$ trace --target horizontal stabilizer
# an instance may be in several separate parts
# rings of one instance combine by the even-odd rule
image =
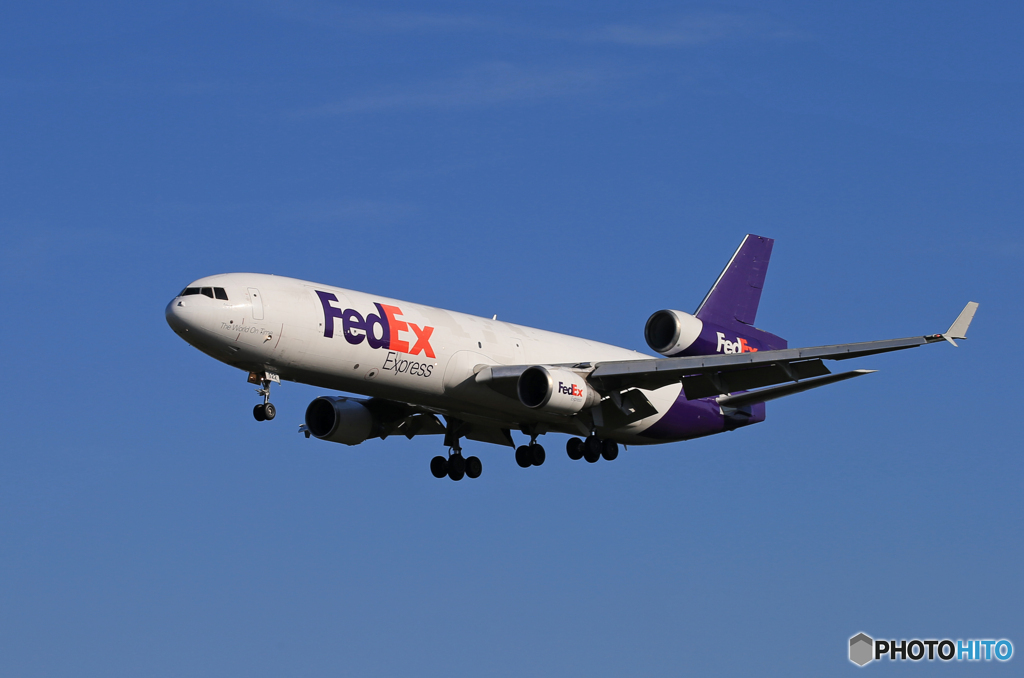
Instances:
[[[941,336],[956,347],[955,339],[966,339],[966,333],[978,307],[978,303],[974,302],[968,302],[957,318],[947,331]]]
[[[767,388],[761,390],[732,395],[724,396],[717,399],[718,404],[724,408],[738,408],[779,398],[856,377],[871,373],[876,370],[854,370],[848,372],[832,374],[795,383]]]

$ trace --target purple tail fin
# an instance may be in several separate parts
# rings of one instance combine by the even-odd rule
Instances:
[[[769,238],[748,234],[744,239],[696,311],[695,316],[702,320],[726,327],[737,327],[737,323],[753,326],[774,241]]]

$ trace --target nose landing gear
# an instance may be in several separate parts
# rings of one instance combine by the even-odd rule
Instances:
[[[268,402],[263,404],[259,404],[254,407],[253,412],[254,418],[258,421],[272,420],[276,415],[276,407],[271,403]]]
[[[253,408],[253,416],[258,421],[273,420],[276,415],[276,408],[269,400],[271,383],[277,380],[275,375],[271,375],[267,373],[262,376],[256,373],[250,373],[248,379],[249,383],[259,384],[260,388],[256,389],[257,394],[263,397],[264,401]]]

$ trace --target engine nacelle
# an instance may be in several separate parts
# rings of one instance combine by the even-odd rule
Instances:
[[[704,322],[690,314],[675,310],[663,310],[653,313],[645,325],[644,333],[645,339],[650,348],[663,355],[669,356],[678,355],[694,344],[699,337],[704,326]]]
[[[373,436],[378,427],[374,417],[370,410],[357,400],[339,396],[321,396],[312,401],[307,408],[305,415],[305,424],[310,433],[318,439],[350,445],[356,445]]]
[[[558,414],[572,415],[601,401],[601,397],[587,382],[585,378],[568,369],[544,366],[528,367],[520,376],[517,385],[517,393],[522,404],[528,407]]]

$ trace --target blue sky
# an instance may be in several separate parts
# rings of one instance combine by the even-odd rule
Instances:
[[[861,3],[839,10],[811,2],[755,3],[334,3],[24,3],[6,8],[0,29],[0,253],[6,387],[0,417],[0,657],[9,676],[543,676],[852,674],[846,640],[860,630],[881,638],[1008,638],[1024,650],[1021,401],[1024,127],[1023,11],[1010,3]],[[248,269],[315,280],[643,349],[642,324],[658,308],[694,309],[741,238],[748,231],[777,239],[757,324],[799,346],[943,332],[968,299],[982,303],[968,342],[856,360],[875,375],[771,403],[766,423],[709,439],[623,452],[615,463],[573,464],[553,436],[544,468],[521,470],[507,451],[478,444],[485,474],[474,482],[435,481],[427,470],[437,439],[371,441],[352,449],[297,436],[304,406],[321,391],[292,383],[275,389],[276,421],[257,425],[245,377],[182,343],[163,322],[163,306],[184,284],[203,275]],[[945,673],[1011,675],[1022,657],[1007,664],[943,666]],[[905,673],[921,669],[895,663],[864,670]]]

